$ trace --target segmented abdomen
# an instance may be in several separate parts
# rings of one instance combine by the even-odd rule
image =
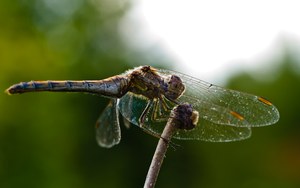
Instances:
[[[16,94],[28,92],[48,91],[57,92],[82,92],[93,93],[102,95],[110,97],[120,97],[124,95],[128,90],[129,80],[125,77],[119,76],[115,76],[110,78],[101,80],[93,80],[71,81],[37,81],[23,82],[13,85],[5,91],[9,94]]]

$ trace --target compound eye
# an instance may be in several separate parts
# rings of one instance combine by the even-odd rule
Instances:
[[[185,89],[185,87],[180,78],[181,77],[179,77],[175,75],[170,75],[167,79],[166,77],[167,86],[168,86],[166,90],[166,97],[174,100],[180,97],[183,93]]]

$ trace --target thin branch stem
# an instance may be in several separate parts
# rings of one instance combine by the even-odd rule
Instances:
[[[170,141],[174,131],[175,131],[176,127],[171,124],[170,121],[168,121],[160,138],[150,165],[144,186],[144,188],[150,188],[154,187],[164,158]]]
[[[144,188],[152,188],[154,187],[164,158],[168,147],[170,142],[173,135],[176,131],[178,129],[190,129],[194,128],[196,123],[197,123],[198,117],[198,113],[192,110],[192,106],[188,104],[182,104],[175,107],[174,108],[171,112],[170,117],[168,120],[166,125],[160,138],[150,165],[147,176],[145,181]]]

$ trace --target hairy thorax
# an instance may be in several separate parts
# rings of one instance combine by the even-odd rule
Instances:
[[[184,91],[185,88],[180,78],[175,76],[171,75],[168,77],[164,77],[158,74],[155,68],[148,66],[144,66],[138,68],[134,70],[129,74],[130,76],[130,81],[131,85],[129,91],[139,95],[142,95],[150,99],[161,98],[164,96],[170,100],[175,100],[179,97],[181,96]]]

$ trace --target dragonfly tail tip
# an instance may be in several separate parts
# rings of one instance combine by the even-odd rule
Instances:
[[[10,95],[14,94],[11,92],[11,88],[9,88],[4,91],[4,92],[9,95]]]

